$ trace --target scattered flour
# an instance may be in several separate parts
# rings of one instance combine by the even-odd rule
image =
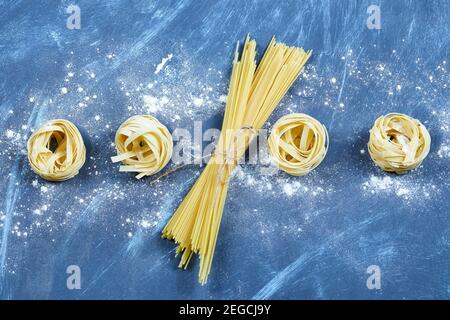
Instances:
[[[218,101],[222,103],[226,103],[227,101],[227,95],[220,95],[218,99]]]
[[[440,158],[450,158],[450,146],[448,145],[441,145],[437,153]]]
[[[201,98],[195,97],[194,96],[193,101],[194,106],[199,107],[203,106],[204,102],[205,101]]]
[[[434,155],[438,161],[446,161],[450,159],[450,111],[448,111],[449,105],[442,110],[432,110],[432,114],[434,117],[434,121],[433,123],[437,125],[439,130],[442,135],[442,140],[437,151]],[[432,152],[430,155],[433,156]]]
[[[7,129],[5,133],[5,136],[9,139],[10,139],[14,138],[15,134],[15,132],[13,130],[9,129]]]
[[[144,95],[143,97],[143,101],[144,105],[147,109],[149,113],[155,113],[161,110],[161,105],[160,101],[157,97],[149,95]]]
[[[157,65],[155,70],[154,73],[157,74],[164,69],[165,65],[173,58],[173,54],[168,54],[167,57],[163,58],[161,62]]]
[[[392,176],[378,176],[372,175],[368,180],[362,183],[362,189],[365,194],[376,195],[388,195],[406,200],[423,199],[428,199],[433,197],[436,193],[440,192],[436,186],[430,182],[425,182],[420,179],[408,175],[391,177]]]
[[[295,190],[293,189],[297,187],[293,185],[295,184],[299,184],[300,183],[296,182],[293,184],[285,184],[283,187],[283,191],[286,195],[290,196],[294,195],[295,191]]]
[[[335,191],[332,185],[316,177],[311,177],[312,175],[300,178],[296,177],[289,177],[280,171],[278,174],[264,174],[265,170],[252,170],[247,165],[236,167],[233,171],[233,175],[237,180],[232,180],[232,184],[236,182],[243,187],[251,187],[251,190],[261,195],[278,197],[281,195],[288,199],[307,198],[312,199],[322,195],[331,194]]]

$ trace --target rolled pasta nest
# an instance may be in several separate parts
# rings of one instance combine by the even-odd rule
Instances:
[[[370,137],[368,145],[368,151],[373,161],[381,168],[386,171],[402,174],[419,166],[428,154],[430,149],[431,138],[425,126],[418,120],[404,114],[396,113],[389,113],[389,114],[379,117],[370,131]]]
[[[34,172],[43,178],[50,181],[64,181],[72,178],[78,174],[79,170],[85,162],[86,156],[86,150],[83,139],[78,129],[72,122],[62,119],[55,119],[47,122],[30,136],[27,144],[28,158],[31,167]]]
[[[328,148],[328,134],[325,126],[312,117],[301,113],[293,113],[280,118],[275,124],[269,137],[268,145],[271,156],[275,164],[280,168],[289,174],[296,176],[302,176],[307,174],[318,166],[322,161],[326,155]]]
[[[157,173],[164,168],[171,159],[173,148],[173,142],[172,137],[168,129],[155,118],[149,115],[138,115],[129,118],[120,126],[116,133],[115,140],[117,155],[111,158],[113,162],[122,162],[119,171],[126,172],[134,172],[138,173],[136,177],[137,179]]]

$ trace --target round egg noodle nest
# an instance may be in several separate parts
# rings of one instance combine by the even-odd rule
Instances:
[[[292,175],[297,176],[302,176],[307,174],[319,165],[327,154],[328,146],[328,134],[324,125],[312,117],[301,113],[292,113],[281,118],[275,123],[268,141],[269,151],[274,162],[279,168]]]
[[[113,162],[122,162],[119,171],[126,172],[134,172],[138,173],[136,178],[140,178],[157,173],[165,167],[171,158],[173,149],[173,140],[169,130],[155,118],[149,115],[138,115],[129,118],[120,126],[116,133],[115,140],[117,155],[111,158]]]
[[[30,136],[27,145],[28,157],[30,165],[33,171],[44,179],[51,181],[64,181],[73,178],[79,171],[85,162],[86,156],[86,150],[83,139],[78,129],[72,122],[62,119],[55,119],[47,122]]]
[[[402,174],[418,167],[423,161],[429,152],[431,140],[429,133],[423,124],[418,120],[404,114],[396,113],[390,113],[378,118],[370,131],[370,137],[368,145],[369,154],[374,162],[381,168],[386,171]]]

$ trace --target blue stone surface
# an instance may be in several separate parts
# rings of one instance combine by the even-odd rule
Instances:
[[[450,297],[450,219],[449,215],[450,113],[449,85],[450,1],[203,1],[128,1],[76,1],[0,1],[0,299],[272,299],[429,299]],[[247,33],[257,40],[259,56],[273,35],[280,41],[314,51],[305,71],[270,118],[267,129],[280,117],[291,112],[305,112],[325,124],[330,134],[330,151],[322,164],[307,177],[292,177],[280,172],[270,177],[261,173],[261,165],[243,165],[232,178],[209,282],[203,287],[198,284],[198,259],[185,271],[178,270],[174,244],[160,238],[160,232],[203,168],[191,165],[152,183],[152,176],[138,181],[132,174],[118,173],[118,166],[109,160],[116,153],[113,144],[116,128],[130,115],[151,113],[170,129],[187,128],[193,135],[194,121],[202,121],[203,130],[220,126],[236,41],[243,41]],[[402,176],[383,172],[373,164],[366,150],[369,130],[377,117],[388,112],[403,112],[421,120],[432,134],[431,152],[419,169]],[[70,119],[83,130],[90,155],[79,175],[65,183],[49,183],[33,174],[26,158],[26,142],[32,130],[53,117]],[[81,289],[69,290],[66,285],[68,265],[78,265],[81,270]],[[381,30],[369,29],[366,23],[370,4],[381,6]],[[68,5],[78,4],[81,14],[81,29],[67,29]],[[368,266],[377,265],[381,271],[381,288],[371,290],[366,286]]]

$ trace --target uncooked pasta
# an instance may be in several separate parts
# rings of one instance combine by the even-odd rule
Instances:
[[[118,171],[125,172],[133,172],[138,173],[135,178],[139,179],[145,176],[151,175],[156,173],[163,169],[171,159],[173,148],[173,139],[168,129],[155,118],[149,115],[136,115],[126,120],[119,128],[116,133],[115,140],[115,144],[117,152],[117,156],[111,157],[112,162],[123,162]]]
[[[326,155],[328,148],[328,134],[325,126],[312,117],[301,113],[292,113],[281,118],[275,123],[268,141],[268,145],[271,156],[275,164],[288,173],[295,176],[302,176],[307,174],[319,165]]]
[[[256,42],[247,37],[240,60],[237,48],[234,60],[221,134],[214,154],[206,167],[186,197],[165,227],[162,236],[169,239],[173,239],[178,245],[177,252],[182,254],[179,267],[186,268],[193,255],[198,254],[200,258],[199,282],[205,285],[210,271],[229,183],[230,176],[238,160],[245,152],[252,138],[265,122],[300,73],[311,54],[301,48],[289,47],[272,39],[257,69],[255,61],[256,49]]]
[[[74,177],[85,162],[86,156],[86,151],[82,136],[77,128],[72,122],[62,119],[55,119],[47,122],[30,136],[27,144],[29,164],[34,172],[43,178],[50,181],[64,181]]]
[[[369,154],[374,162],[381,168],[386,171],[402,174],[419,166],[423,161],[427,155],[430,149],[431,138],[425,126],[418,120],[403,114],[397,113],[391,113],[384,116],[379,117],[370,131],[370,137],[368,145]]]

